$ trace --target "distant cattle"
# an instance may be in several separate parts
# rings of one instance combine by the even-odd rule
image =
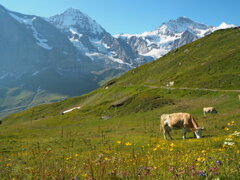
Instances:
[[[212,114],[216,114],[217,112],[217,110],[213,107],[204,107],[203,109],[203,113],[205,117],[207,115],[205,114],[211,113]]]
[[[183,139],[187,138],[186,137],[186,132],[189,131],[193,131],[197,138],[201,138],[202,137],[201,132],[204,129],[198,126],[198,125],[191,114],[187,113],[174,113],[172,114],[163,114],[160,119],[160,129],[164,130],[163,131],[164,139],[166,139],[166,134],[172,139],[170,132],[172,130],[178,129],[182,129],[183,133]]]

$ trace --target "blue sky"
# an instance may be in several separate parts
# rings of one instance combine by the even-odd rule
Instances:
[[[240,25],[240,14],[239,10],[240,6],[240,0],[0,0],[0,4],[11,10],[27,14],[32,14],[47,17],[63,12],[66,9],[72,7],[78,9],[87,14],[94,19],[100,24],[109,32],[112,34],[127,33],[140,33],[152,30],[161,25],[162,22],[165,22],[171,19],[175,19],[180,16],[187,16],[195,21],[210,25],[216,26],[223,22]]]

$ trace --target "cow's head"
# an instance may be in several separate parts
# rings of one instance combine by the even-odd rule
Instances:
[[[198,139],[201,138],[202,138],[202,130],[204,130],[204,128],[203,127],[200,127],[196,128],[195,132],[194,132],[196,136]]]

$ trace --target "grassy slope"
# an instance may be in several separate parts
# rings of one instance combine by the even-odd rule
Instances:
[[[240,70],[240,54],[238,53],[240,49],[240,33],[239,29],[230,29],[216,32],[202,39],[196,41],[174,51],[159,60],[152,62],[130,71],[119,78],[112,80],[115,83],[105,88],[106,85],[81,97],[72,98],[59,102],[46,105],[41,105],[7,117],[2,121],[4,122],[0,127],[0,138],[1,144],[0,151],[4,152],[15,151],[20,152],[31,147],[37,142],[41,143],[41,146],[46,147],[50,146],[57,151],[63,151],[64,153],[89,151],[88,143],[103,146],[105,141],[109,141],[113,142],[118,140],[135,142],[137,144],[143,144],[154,139],[163,139],[159,132],[159,118],[162,113],[181,112],[190,112],[196,117],[199,124],[207,129],[204,133],[204,137],[217,137],[229,134],[229,132],[222,130],[230,120],[239,121],[240,115],[238,92],[215,92],[200,90],[183,90],[179,89],[171,90],[159,87],[164,86],[171,81],[175,82],[174,87],[190,87],[224,89],[238,89],[240,84],[240,78],[239,74]],[[220,112],[216,115],[210,115],[204,118],[201,109],[206,106],[214,106]],[[62,116],[61,112],[68,109],[77,106],[82,106],[81,110],[77,110]],[[176,131],[172,133],[174,137],[179,139],[182,132]],[[75,144],[70,150],[67,148],[71,143]],[[121,102],[123,105],[119,107],[113,106]],[[103,116],[110,117],[104,120]],[[231,130],[237,130],[236,126]],[[192,133],[186,135],[192,137]],[[60,144],[55,144],[58,140]],[[197,145],[202,142],[195,143]]]

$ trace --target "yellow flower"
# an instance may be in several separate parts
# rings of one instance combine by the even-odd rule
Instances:
[[[201,161],[201,158],[197,158],[197,161]]]
[[[232,123],[227,123],[228,126],[232,125],[230,124]]]
[[[206,150],[202,150],[202,153],[206,153]]]
[[[224,150],[220,148],[217,150],[220,151],[220,152]]]
[[[197,163],[196,162],[196,166],[199,166],[201,164]]]
[[[233,124],[236,122],[232,121],[230,122]]]
[[[154,151],[155,151],[158,149],[156,148],[151,149]]]
[[[237,154],[240,154],[240,150],[237,150]]]
[[[75,154],[75,157],[78,157],[79,155],[80,154]]]
[[[121,144],[121,141],[117,141],[117,144]]]
[[[173,148],[170,148],[169,151],[173,151]]]
[[[230,129],[226,127],[223,129],[227,131]]]
[[[70,158],[67,157],[66,160],[68,161]]]
[[[106,157],[103,159],[107,161],[109,159]]]
[[[87,177],[89,175],[86,173],[81,175],[83,176],[81,177]]]
[[[170,145],[170,147],[174,147],[175,146],[172,142]]]
[[[130,146],[133,145],[129,142],[125,143],[126,146]]]

